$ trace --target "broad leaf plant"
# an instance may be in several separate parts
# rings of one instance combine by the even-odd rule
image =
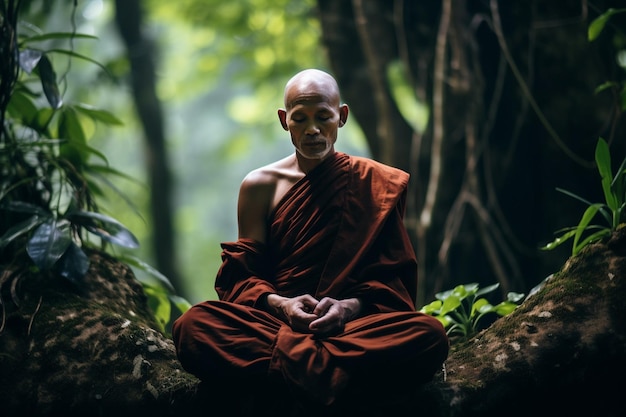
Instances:
[[[453,289],[435,294],[436,300],[422,307],[420,311],[435,317],[440,321],[453,341],[461,341],[468,340],[484,328],[483,318],[488,315],[499,317],[505,316],[513,312],[525,294],[509,292],[506,300],[493,306],[485,296],[500,287],[498,283],[481,288],[476,282],[457,286]]]
[[[121,125],[121,121],[110,112],[81,103],[66,103],[60,90],[54,66],[54,58],[86,60],[96,65],[101,64],[68,48],[48,45],[70,44],[77,39],[95,40],[94,36],[71,32],[43,33],[30,24],[18,23],[20,3],[0,1],[0,171],[0,290],[9,283],[14,288],[21,266],[13,263],[25,253],[36,268],[52,277],[60,277],[80,287],[90,265],[85,249],[90,247],[106,250],[111,245],[137,249],[139,241],[124,225],[99,210],[96,198],[102,198],[106,186],[132,205],[116,188],[110,180],[111,175],[130,179],[123,173],[112,168],[104,154],[89,146],[85,123],[98,123],[107,126]],[[168,279],[146,264],[127,255],[124,259],[128,264],[142,268],[158,280],[143,284],[163,331],[170,318],[170,301],[181,309],[185,308],[183,300],[176,296]],[[0,298],[2,309],[1,332],[4,321],[4,304]]]

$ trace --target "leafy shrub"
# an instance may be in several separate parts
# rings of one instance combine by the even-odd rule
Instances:
[[[491,305],[487,299],[482,296],[496,290],[500,284],[496,284],[480,289],[477,283],[472,283],[457,286],[453,289],[435,294],[436,300],[422,307],[419,311],[436,317],[443,325],[449,337],[455,337],[459,340],[467,340],[481,330],[481,319],[490,313],[501,317],[509,314],[517,308],[517,302],[523,298],[524,294],[509,292],[506,300],[496,305]]]
[[[118,191],[110,180],[111,176],[129,178],[111,167],[104,155],[89,146],[85,126],[89,123],[111,126],[122,124],[112,113],[81,103],[64,103],[53,64],[53,56],[81,59],[100,65],[95,61],[70,49],[46,46],[81,39],[92,40],[98,38],[73,32],[43,33],[29,24],[22,24],[33,36],[27,36],[17,32],[20,2],[0,2],[0,163],[0,263],[4,271],[0,281],[0,288],[19,278],[19,274],[14,274],[15,266],[9,266],[18,255],[25,252],[36,268],[53,276],[59,276],[79,287],[89,267],[89,260],[83,249],[89,245],[104,250],[112,244],[126,248],[137,248],[139,244],[135,236],[117,220],[100,212],[96,199],[103,196],[104,187],[110,188],[135,209],[127,198]],[[170,301],[179,308],[186,309],[185,300],[174,296],[174,290],[167,279],[148,265],[129,256],[126,262],[143,269],[157,279],[143,285],[162,328],[170,319]]]
[[[605,203],[592,203],[581,197],[568,191],[556,188],[557,190],[588,205],[578,225],[560,230],[556,239],[541,248],[545,250],[550,250],[572,239],[572,255],[576,255],[588,244],[599,240],[609,235],[614,231],[624,222],[626,201],[626,156],[614,175],[612,171],[610,151],[607,142],[601,137],[596,145],[595,160],[601,179],[601,185],[605,199]],[[592,224],[593,220],[597,218],[599,213],[605,224]]]

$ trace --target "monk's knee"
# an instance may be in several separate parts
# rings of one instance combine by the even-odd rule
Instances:
[[[423,381],[432,379],[435,373],[442,369],[442,365],[448,357],[450,345],[448,337],[445,329],[439,320],[432,316],[419,314],[415,320],[415,331],[418,336],[416,342],[418,346],[419,353],[417,357],[419,363],[418,368],[421,376],[417,378]]]

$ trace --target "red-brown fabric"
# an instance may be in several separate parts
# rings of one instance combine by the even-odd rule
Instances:
[[[319,298],[326,296],[337,298],[364,297],[371,312],[379,311],[413,310],[417,284],[417,266],[414,252],[403,223],[408,173],[367,159],[336,153],[297,183],[283,198],[274,211],[268,233],[267,246],[248,240],[223,243],[222,266],[216,278],[216,290],[221,300],[255,306],[262,295],[271,292],[287,296],[294,296],[307,293]]]
[[[408,173],[367,159],[335,153],[291,188],[272,213],[265,244],[249,240],[222,243],[222,265],[217,275],[215,287],[221,301],[207,301],[193,307],[174,323],[173,334],[179,358],[186,369],[204,379],[259,375],[278,376],[295,392],[323,404],[330,404],[357,385],[389,387],[394,385],[388,380],[422,382],[432,376],[448,355],[448,342],[444,329],[436,319],[415,311],[414,301],[417,285],[416,258],[403,223]],[[266,293],[276,293],[290,297],[308,293],[319,299],[327,296],[339,299],[360,297],[364,307],[361,316],[346,324],[344,332],[336,336],[321,338],[313,335],[295,332],[284,322],[262,310],[261,299]]]

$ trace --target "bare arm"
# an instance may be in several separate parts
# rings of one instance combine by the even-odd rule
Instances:
[[[270,175],[262,171],[257,170],[250,173],[244,178],[240,187],[237,207],[238,227],[238,235],[240,239],[244,238],[251,239],[264,243],[266,239],[266,234],[267,220],[270,204],[274,194],[275,184]]]

